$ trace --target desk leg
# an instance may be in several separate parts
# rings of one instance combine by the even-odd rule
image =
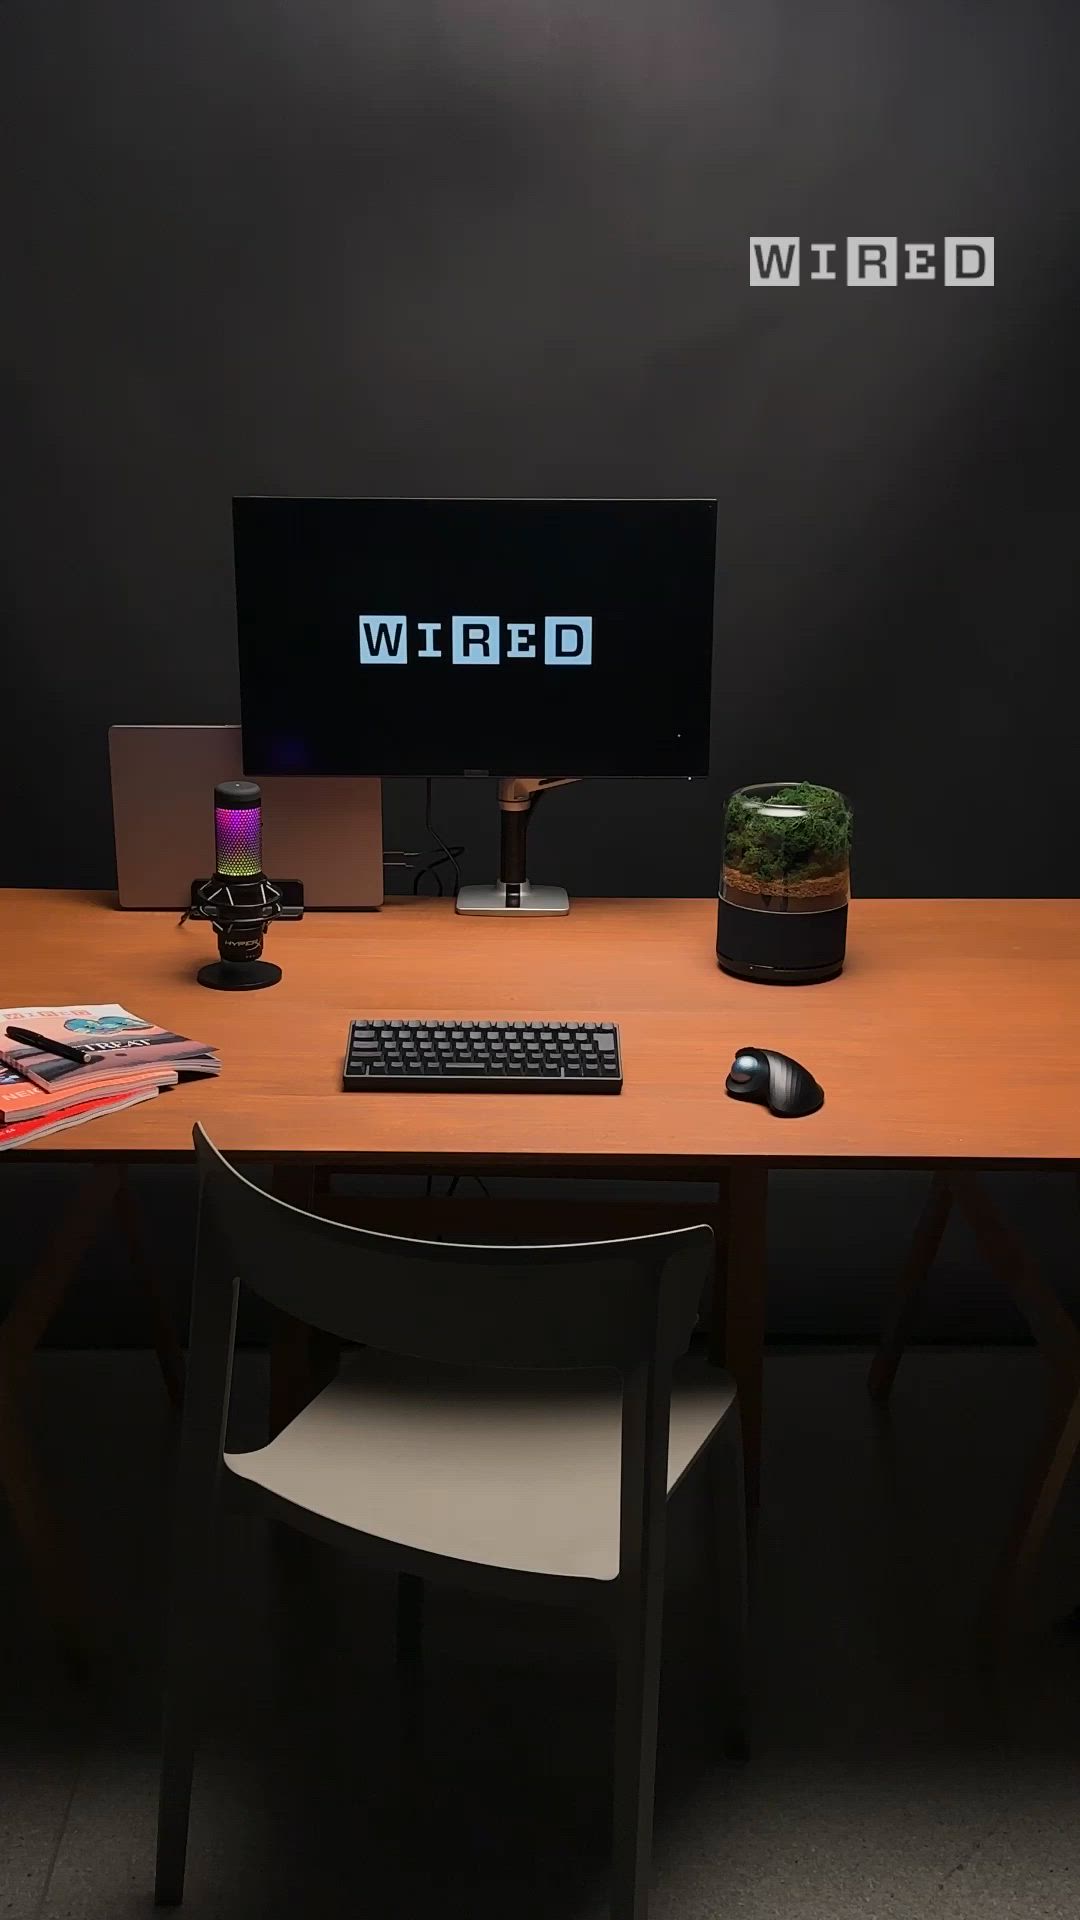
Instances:
[[[998,1268],[1005,1280],[1013,1279],[1013,1290],[1054,1370],[1052,1414],[1030,1468],[1008,1540],[997,1569],[984,1619],[984,1649],[991,1660],[1003,1652],[1011,1625],[1015,1622],[1035,1561],[1080,1447],[1080,1342],[1075,1324],[1041,1282],[1027,1253],[1004,1226],[996,1235],[1002,1249]],[[985,1240],[996,1227],[989,1203],[982,1198],[982,1210],[989,1220],[971,1219],[977,1232],[981,1224]],[[1075,1182],[1080,1199],[1080,1173]]]
[[[127,1176],[119,1181],[115,1195],[115,1213],[126,1243],[132,1269],[144,1292],[149,1310],[151,1335],[164,1385],[174,1413],[182,1410],[184,1382],[184,1359],[173,1319],[161,1287],[159,1276],[142,1234],[138,1209]]]
[[[122,1177],[122,1168],[104,1164],[87,1172],[72,1203],[45,1244],[39,1261],[19,1291],[0,1329],[0,1494],[6,1495],[16,1530],[45,1610],[55,1625],[66,1658],[75,1667],[85,1665],[87,1638],[81,1610],[88,1589],[84,1572],[75,1570],[75,1551],[50,1502],[27,1433],[21,1400],[34,1350],[55,1315],[73,1275],[115,1201]]]
[[[929,1276],[951,1211],[953,1196],[947,1174],[935,1174],[925,1205],[917,1225],[896,1293],[885,1318],[880,1341],[868,1375],[868,1391],[875,1401],[885,1401],[890,1394],[901,1358],[922,1305]]]
[[[150,1306],[152,1336],[166,1390],[175,1410],[179,1410],[183,1385],[183,1362],[179,1341],[142,1233],[125,1166],[109,1163],[87,1169],[75,1197],[46,1242],[39,1261],[18,1294],[0,1328],[0,1365],[7,1367],[17,1382],[25,1377],[34,1351],[51,1323],[88,1250],[97,1237],[109,1212],[113,1212],[126,1244],[132,1270]]]
[[[1001,1655],[1015,1620],[1035,1561],[1080,1446],[1080,1383],[1059,1399],[1027,1478],[1024,1492],[994,1579],[984,1623],[984,1648],[991,1660]]]
[[[983,1650],[988,1657],[1000,1656],[1071,1466],[1080,1448],[1080,1330],[1039,1272],[1038,1264],[983,1188],[977,1176],[959,1165],[935,1176],[911,1246],[903,1275],[867,1382],[872,1396],[881,1402],[887,1398],[953,1204],[973,1234],[980,1253],[1018,1305],[1036,1337],[1052,1374],[1052,1412],[1041,1445],[1030,1467],[1022,1497],[988,1597],[981,1629]]]
[[[726,1262],[722,1320],[714,1322],[714,1336],[721,1335],[722,1360],[735,1378],[740,1400],[744,1456],[747,1522],[751,1536],[755,1533],[759,1508],[762,1435],[764,1340],[765,1328],[768,1168],[756,1165],[734,1165],[729,1169]]]
[[[80,1183],[75,1197],[45,1242],[39,1261],[20,1289],[0,1328],[0,1364],[15,1383],[23,1381],[34,1351],[52,1321],[79,1266],[116,1200],[123,1177],[122,1167],[112,1164],[90,1168]]]
[[[317,1389],[315,1382],[315,1343],[318,1337],[315,1330],[282,1311],[274,1309],[270,1337],[269,1438],[275,1438],[312,1399]]]
[[[274,1438],[332,1377],[337,1358],[337,1343],[328,1335],[279,1310],[273,1310],[270,1339],[269,1437]],[[315,1168],[288,1163],[275,1166],[270,1190],[278,1198],[304,1210],[312,1210],[315,1191]]]
[[[86,1591],[84,1570],[76,1565],[69,1541],[55,1515],[32,1453],[15,1390],[10,1380],[0,1378],[0,1482],[43,1609],[55,1629],[62,1654],[72,1674],[84,1674],[88,1657],[88,1638],[82,1609]]]

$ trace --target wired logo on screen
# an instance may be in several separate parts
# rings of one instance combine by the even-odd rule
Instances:
[[[421,662],[448,659],[454,666],[499,666],[503,661],[539,660],[547,667],[587,667],[592,665],[593,616],[545,616],[542,622],[503,621],[500,616],[454,615],[447,622],[426,620],[410,622],[405,614],[360,614],[359,619],[359,654],[361,664],[408,665],[411,658]]]

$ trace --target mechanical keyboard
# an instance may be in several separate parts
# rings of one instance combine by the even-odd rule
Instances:
[[[416,1020],[356,1019],[351,1023],[343,1075],[345,1091],[619,1093],[623,1085],[619,1031],[614,1023],[473,1021],[439,1022]]]

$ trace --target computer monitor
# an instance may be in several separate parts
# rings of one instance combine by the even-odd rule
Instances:
[[[708,771],[716,509],[714,500],[411,500],[254,498],[233,501],[244,766],[251,775],[693,775]]]

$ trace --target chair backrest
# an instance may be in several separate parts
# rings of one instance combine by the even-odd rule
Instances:
[[[236,1281],[308,1325],[381,1350],[428,1361],[530,1368],[614,1367],[625,1374],[657,1360],[665,1368],[687,1345],[713,1258],[713,1237],[708,1225],[694,1226],[630,1239],[575,1245],[503,1246],[450,1244],[391,1236],[316,1217],[263,1192],[223,1159],[200,1126],[193,1131],[201,1188],[195,1289],[233,1289]]]

